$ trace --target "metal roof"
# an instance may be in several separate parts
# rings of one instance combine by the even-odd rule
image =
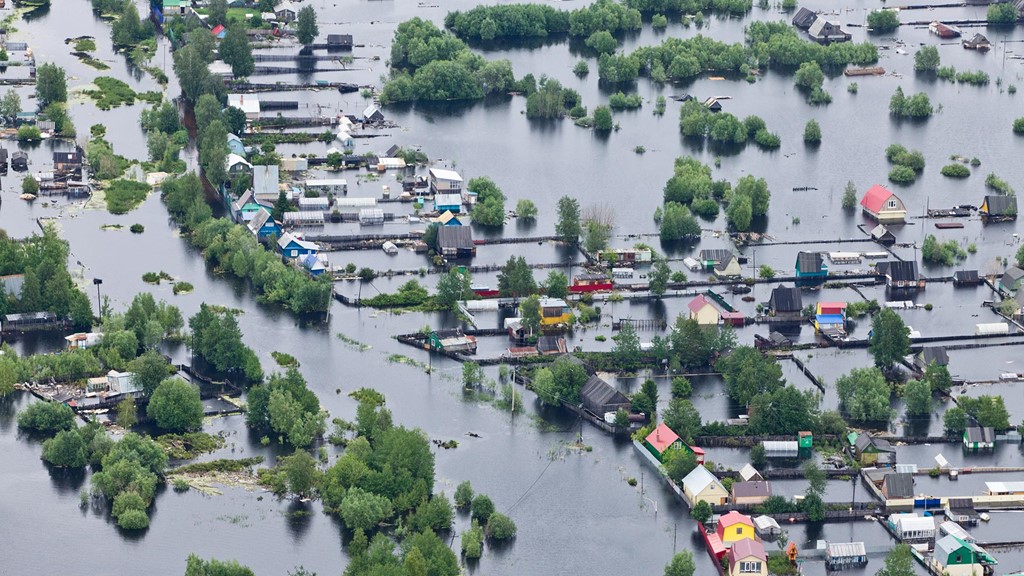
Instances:
[[[431,168],[429,171],[430,176],[437,179],[461,182],[463,180],[460,174],[453,170],[437,168]]]
[[[995,482],[985,482],[987,491],[992,494],[1005,493],[1020,493],[1024,492],[1024,481],[999,481]]]
[[[692,494],[698,494],[702,492],[713,483],[721,484],[714,475],[703,466],[699,465],[684,478],[682,482],[684,488],[689,490]]]
[[[866,556],[866,550],[864,542],[845,542],[841,543],[827,543],[826,554],[829,558],[845,557],[855,557]]]

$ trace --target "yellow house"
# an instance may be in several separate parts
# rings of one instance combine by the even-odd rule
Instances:
[[[725,547],[730,547],[733,543],[745,540],[756,540],[754,525],[750,517],[733,510],[719,518],[716,532]]]
[[[744,539],[736,542],[731,548],[728,554],[729,576],[735,576],[768,576],[767,556],[762,543],[755,540]]]
[[[721,313],[709,297],[703,294],[700,294],[688,303],[689,319],[695,319],[699,325],[716,325],[720,323],[721,317]]]
[[[555,298],[541,298],[539,302],[541,310],[541,322],[542,326],[549,326],[561,324],[569,324],[571,320],[571,310],[564,300]]]
[[[721,505],[728,502],[728,492],[715,476],[703,466],[699,465],[682,480],[683,496],[691,507],[695,506],[698,502],[703,501],[711,505]]]

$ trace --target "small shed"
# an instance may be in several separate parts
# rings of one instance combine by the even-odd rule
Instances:
[[[963,435],[963,444],[966,449],[970,450],[989,449],[993,449],[995,444],[995,435],[994,428],[990,427],[983,427],[976,424],[968,426]]]
[[[382,249],[386,254],[391,255],[396,255],[399,250],[396,244],[390,241],[385,241],[383,245],[382,244]]]
[[[887,440],[875,437],[866,432],[857,435],[854,441],[854,454],[862,466],[893,466],[896,462],[896,453],[894,449]]]
[[[895,235],[882,224],[878,224],[871,230],[871,239],[882,245],[886,245],[886,246],[894,244],[896,241]]]
[[[438,229],[436,242],[440,253],[444,258],[468,258],[476,255],[476,248],[472,238],[472,229],[468,226],[443,226]]]
[[[722,110],[722,106],[720,102],[717,98],[713,97],[708,97],[702,104],[709,110],[714,113],[720,112]]]
[[[860,567],[866,565],[868,561],[864,542],[850,542],[848,543],[828,543],[826,547],[826,568],[829,570],[841,570],[849,568]]]
[[[1017,215],[1017,203],[1015,195],[986,195],[979,209],[979,212],[984,220],[1002,221],[1015,219]]]
[[[744,482],[763,481],[764,479],[761,473],[757,470],[749,462],[743,466],[739,472],[739,479]]]
[[[953,279],[954,286],[975,286],[981,283],[981,279],[977,270],[961,270],[955,272]]]
[[[753,520],[756,534],[764,540],[771,540],[781,535],[782,531],[781,527],[775,519],[766,515],[754,517]]]
[[[798,253],[795,265],[795,274],[797,278],[814,278],[818,277],[823,278],[828,276],[828,267],[825,263],[821,252],[810,252],[802,251]]]
[[[28,169],[28,155],[25,151],[17,150],[11,156],[11,169],[18,171],[23,171]]]
[[[385,118],[381,110],[375,105],[370,105],[364,110],[363,117],[363,121],[366,123],[376,123],[383,122]]]
[[[385,218],[383,209],[379,208],[363,208],[359,210],[359,222],[361,226],[379,226],[384,224]]]
[[[806,30],[811,26],[818,17],[815,12],[805,7],[801,7],[796,13],[792,20],[792,24],[799,29]]]
[[[350,34],[329,34],[327,37],[327,42],[328,50],[336,50],[340,49],[342,50],[351,49],[353,46],[353,36]]]
[[[944,346],[926,346],[914,356],[914,366],[919,370],[923,372],[930,364],[936,364],[940,366],[948,366],[949,362],[949,356]]]
[[[979,521],[979,516],[975,509],[973,499],[969,497],[963,498],[957,498],[949,497],[943,513],[947,519],[958,524],[958,528],[960,524],[969,524],[976,525]]]

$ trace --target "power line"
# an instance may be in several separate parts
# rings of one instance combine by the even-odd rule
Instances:
[[[515,507],[525,498],[536,485],[554,462],[556,461],[552,458],[531,485],[527,489],[506,511],[510,514]],[[575,427],[576,423],[574,423],[565,431],[570,431]],[[579,415],[577,421],[582,420],[582,415]]]

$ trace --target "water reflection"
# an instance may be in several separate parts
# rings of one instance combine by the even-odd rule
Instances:
[[[310,528],[312,520],[313,508],[309,502],[292,501],[288,506],[285,513],[286,519],[286,525],[294,541],[300,541]]]
[[[44,462],[44,464],[50,476],[52,485],[56,488],[58,492],[68,494],[77,494],[80,490],[85,482],[86,476],[86,472],[84,468],[65,468],[53,466]]]

